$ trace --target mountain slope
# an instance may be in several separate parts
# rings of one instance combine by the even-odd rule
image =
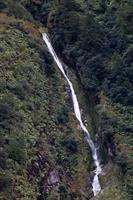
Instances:
[[[19,199],[24,200],[35,199],[40,200],[47,199],[51,200],[60,199],[98,199],[131,200],[133,183],[132,172],[133,167],[132,144],[133,91],[132,82],[133,78],[132,69],[132,11],[133,7],[131,1],[118,1],[114,0],[104,1],[81,1],[67,0],[55,1],[51,0],[47,1],[41,0],[0,0],[0,35],[1,39],[0,48],[0,143],[0,199]],[[84,120],[90,131],[94,140],[99,145],[99,153],[103,169],[103,173],[100,179],[102,190],[101,194],[94,198],[91,189],[91,181],[94,167],[92,163],[91,153],[74,115],[68,87],[49,54],[40,34],[39,30],[49,32],[53,44],[58,54],[68,66],[65,69],[73,83],[81,106]]]
[[[27,5],[27,7],[35,18],[39,20],[43,23],[46,22],[55,48],[63,59],[65,63],[69,66],[70,70],[74,70],[77,76],[79,81],[83,88],[87,98],[93,97],[93,105],[95,105],[94,109],[98,116],[93,120],[97,128],[95,131],[99,136],[99,142],[102,161],[104,164],[110,161],[119,166],[118,170],[121,177],[117,187],[121,190],[121,186],[123,186],[123,191],[118,198],[123,199],[132,199],[132,188],[133,184],[132,171],[132,167],[133,163],[132,158],[132,107],[133,98],[132,65],[132,44],[133,40],[132,33],[132,17],[133,5],[131,1],[99,1],[85,1],[64,0],[56,2],[48,1],[47,4],[40,0],[40,6],[38,6],[32,1],[32,6]],[[34,8],[38,11],[40,12],[34,12]]]
[[[75,198],[81,199],[81,196],[88,196],[86,189],[88,186],[88,177],[91,166],[90,161],[90,157],[88,145],[85,141],[82,133],[74,116],[71,101],[67,92],[68,88],[60,73],[52,60],[44,45],[37,27],[31,17],[30,21],[25,20],[25,14],[18,18],[15,17],[14,12],[10,17],[7,12],[8,6],[0,15],[0,33],[1,37],[0,52],[1,67],[0,78],[0,133],[1,143],[0,156],[1,154],[0,163],[1,172],[0,175],[0,188],[1,192],[0,199],[53,199],[64,198],[68,199]],[[27,16],[31,14],[27,13]]]

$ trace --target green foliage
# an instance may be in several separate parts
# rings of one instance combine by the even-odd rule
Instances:
[[[127,158],[125,158],[122,154],[118,154],[115,158],[116,163],[121,167],[123,173],[126,173],[127,169]]]
[[[0,170],[3,172],[0,175],[0,181],[1,191],[0,198],[25,200],[30,199],[34,200],[39,198],[43,199],[46,195],[50,199],[58,199],[60,195],[59,191],[55,192],[56,184],[51,183],[50,187],[48,182],[54,179],[49,176],[54,168],[57,172],[57,177],[59,184],[63,182],[64,186],[69,182],[68,189],[72,194],[71,181],[68,181],[71,175],[73,181],[82,188],[87,184],[87,180],[83,177],[80,181],[81,174],[80,170],[84,169],[83,172],[85,178],[88,174],[88,165],[90,157],[88,153],[88,149],[81,133],[76,127],[76,120],[70,111],[71,107],[67,93],[65,91],[65,83],[55,65],[53,65],[53,60],[40,39],[40,35],[33,23],[24,20],[23,11],[25,10],[26,14],[26,19],[29,14],[23,7],[20,13],[16,13],[22,7],[18,2],[14,3],[12,0],[6,1],[7,5],[0,21],[0,26],[2,22],[2,29],[0,29],[0,37],[1,41],[0,48],[0,119]],[[62,145],[62,138],[71,138]],[[84,149],[84,151],[78,151],[78,148]],[[83,158],[85,154],[86,162]],[[4,179],[6,173],[8,177]],[[47,188],[51,189],[47,193]],[[11,16],[5,15],[9,13]],[[68,198],[71,196],[66,194]],[[60,173],[63,174],[60,178]],[[78,192],[77,196],[80,196]],[[16,8],[18,5],[18,10]],[[14,8],[12,9],[13,4]]]
[[[35,147],[38,137],[39,133],[39,129],[43,123],[47,121],[47,112],[49,97],[48,99],[49,84],[46,82],[48,81],[43,70],[42,71],[42,66],[45,65],[45,60],[43,63],[41,57],[42,47],[40,48],[41,44],[36,41],[36,45],[32,46],[30,41],[34,41],[31,35],[30,38],[26,33],[22,31],[18,25],[19,21],[12,17],[8,17],[4,15],[2,16],[6,18],[9,27],[6,30],[6,23],[0,31],[1,42],[0,61],[1,59],[0,78],[1,85],[0,90],[0,159],[0,169],[2,170],[2,174],[0,177],[0,185],[2,193],[1,192],[0,198],[8,197],[10,193],[11,199],[15,191],[18,199],[35,199],[37,195],[36,183],[31,185],[28,181],[27,172],[27,167],[35,155]],[[8,174],[11,175],[11,182],[8,178]],[[35,127],[35,122],[37,122],[38,127]],[[6,172],[7,176],[4,175]],[[13,187],[13,190],[10,189]]]
[[[70,1],[70,3],[65,2],[58,6],[57,6],[55,10],[50,12],[50,16],[48,20],[48,25],[52,38],[53,43],[58,52],[61,53],[64,59],[68,64],[74,68],[76,72],[79,76],[82,84],[84,88],[88,91],[98,92],[102,90],[106,91],[106,94],[110,96],[114,102],[120,102],[125,105],[132,104],[132,95],[133,97],[132,88],[132,82],[131,78],[132,76],[131,67],[129,70],[129,67],[132,62],[131,60],[129,66],[125,62],[124,56],[129,49],[129,45],[132,41],[132,37],[129,37],[121,31],[113,29],[113,25],[117,24],[117,18],[118,14],[117,11],[113,11],[113,5],[117,10],[118,2],[113,2],[110,7],[106,1],[95,1],[90,3],[95,9],[90,8],[90,12],[83,12],[83,8],[79,7],[78,9],[73,10],[73,6],[69,7],[69,4],[77,5],[75,1]],[[115,12],[115,18],[111,17],[111,12]],[[106,20],[102,19],[102,15],[105,15]],[[94,13],[100,18],[94,17]],[[126,79],[124,78],[126,73]]]
[[[5,190],[5,189],[10,187],[11,186],[11,182],[12,182],[11,178],[9,174],[4,174],[0,173],[0,189],[1,191]]]
[[[68,191],[66,187],[62,184],[62,185],[59,186],[60,199],[63,200],[64,198],[68,198]]]
[[[65,106],[64,106],[60,108],[57,113],[57,119],[58,123],[64,124],[68,123],[69,119],[68,112],[68,108]]]
[[[66,149],[70,151],[72,153],[77,153],[78,149],[78,147],[77,142],[73,139],[69,138],[71,139],[68,138],[64,139],[61,143],[62,145],[66,147]]]
[[[20,80],[22,81],[17,81],[19,82],[15,85],[9,85],[11,84],[8,85],[7,83],[7,89],[11,91],[13,91],[11,92],[18,96],[18,98],[20,98],[22,100],[26,99],[27,93],[29,95],[31,92],[31,87],[27,81],[28,80]]]
[[[7,168],[6,167],[6,163],[8,156],[7,152],[4,151],[4,149],[1,149],[0,152],[0,167],[3,169]],[[3,140],[2,138],[1,136],[1,140]],[[1,141],[1,142],[2,142],[3,141]]]
[[[104,102],[104,108],[101,104],[101,109],[99,104],[99,107],[98,112],[101,117],[101,147],[102,154],[104,159],[106,158],[107,159],[106,155],[110,156],[113,160],[119,167],[120,168],[119,170],[122,177],[121,176],[122,181],[121,184],[123,187],[123,194],[122,192],[123,197],[121,198],[125,199],[126,198],[131,199],[132,193],[130,189],[132,185],[133,178],[131,173],[133,165],[132,154],[132,107],[130,106],[125,106],[125,107],[120,104],[116,104],[110,105],[112,103],[108,102]],[[130,176],[130,180],[127,184],[127,180]]]
[[[6,9],[7,7],[7,6],[6,2],[0,2],[0,10]]]
[[[9,0],[3,1],[5,0],[0,0],[0,9],[1,11],[9,14],[10,15],[12,15],[16,17],[17,18],[25,19],[25,20],[27,19],[32,20],[32,17],[31,16],[25,9],[21,4],[21,1],[17,0]]]
[[[23,119],[21,114],[17,111],[14,110],[9,104],[5,103],[1,103],[0,106],[0,127],[4,129],[10,130],[11,129],[15,126],[18,127],[16,126],[22,127],[22,123]]]
[[[133,94],[132,90],[133,86],[132,78],[133,76],[131,68],[132,68],[132,34],[132,27],[131,23],[133,6],[131,1],[90,1],[87,8],[89,11],[82,12],[82,9],[73,10],[73,6],[70,8],[68,3],[55,8],[57,9],[50,13],[48,24],[49,30],[51,34],[51,38],[56,49],[62,56],[65,62],[74,69],[80,79],[81,83],[86,91],[92,92],[96,95],[104,91],[107,96],[112,99],[112,102],[121,103],[121,106],[133,106]],[[119,142],[121,143],[123,149],[125,145],[125,141],[126,137],[128,146],[132,137],[129,119],[126,119],[126,125],[123,116],[117,118],[117,114],[108,113],[107,111],[98,113],[101,119],[101,142],[100,149],[104,163],[108,162],[108,153],[122,170],[124,192],[130,200],[132,195],[131,191],[132,183],[132,177],[127,185],[126,178],[130,176],[130,169],[132,168],[127,154],[131,154],[128,148],[125,154],[123,150],[118,151],[115,142],[117,139],[122,133],[122,137]],[[133,114],[127,114],[131,117]]]
[[[8,157],[15,161],[16,161],[21,164],[22,163],[24,164],[27,158],[26,155],[26,148],[25,143],[21,137],[18,138],[20,139],[16,139],[12,138],[14,139],[9,140],[8,153],[9,154]]]
[[[102,194],[96,199],[108,199],[113,198],[117,200],[121,198],[131,200],[133,195],[132,192],[132,171],[133,167],[132,152],[132,136],[133,126],[132,122],[133,84],[132,56],[133,50],[132,44],[133,40],[132,33],[133,28],[132,21],[133,6],[132,1],[104,0],[84,1],[80,0],[42,1],[24,0],[21,5],[21,1],[6,0],[8,1],[0,0],[0,9],[3,13],[0,21],[2,29],[0,31],[1,35],[0,56],[1,63],[0,74],[0,146],[0,167],[3,171],[0,175],[0,188],[2,191],[0,198],[6,198],[13,195],[11,191],[15,193],[17,199],[23,200],[32,199],[43,199],[48,185],[47,178],[53,167],[60,173],[61,179],[58,193],[56,195],[53,187],[46,196],[52,199],[82,199],[84,195],[88,197],[88,180],[86,180],[88,173],[90,156],[88,156],[88,147],[85,145],[80,131],[76,128],[77,124],[69,111],[69,103],[64,92],[64,84],[57,71],[49,54],[46,50],[39,38],[35,39],[36,34],[31,23],[33,20],[27,8],[35,19],[48,26],[52,41],[59,54],[68,66],[73,68],[87,96],[94,95],[94,100],[101,103],[97,118],[95,121],[98,125],[99,140],[102,163],[106,164],[109,158],[120,167],[119,173],[122,178],[118,184],[119,175],[113,172],[107,173],[107,178],[104,184],[107,186]],[[101,92],[111,100],[107,103],[101,98]],[[28,22],[21,19],[30,20],[30,25],[24,29],[24,25]],[[123,187],[123,193],[119,192],[121,184]]]

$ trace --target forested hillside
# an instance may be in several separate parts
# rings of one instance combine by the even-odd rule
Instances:
[[[44,200],[42,199],[54,200],[58,199],[65,200],[84,200],[88,199],[103,200],[132,200],[133,194],[133,75],[133,0],[0,0],[0,119],[0,199],[5,200]],[[61,75],[47,49],[42,39],[41,32],[48,32],[57,54],[66,65],[65,69],[73,83],[79,99],[84,119],[93,139],[98,146],[98,152],[103,170],[100,180],[102,191],[99,195],[93,197],[91,184],[94,168],[90,150],[74,114],[68,86]]]

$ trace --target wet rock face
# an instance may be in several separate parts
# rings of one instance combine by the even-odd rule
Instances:
[[[59,181],[59,179],[58,174],[56,170],[52,170],[54,171],[51,171],[47,180],[47,181],[49,185],[57,184]]]
[[[41,173],[42,172],[46,170],[46,172],[49,168],[50,163],[49,162],[47,156],[46,156],[42,154],[38,154],[36,159],[34,160],[32,160],[30,167],[29,165],[27,172],[28,170],[28,179],[31,183],[33,179],[33,178],[39,176],[40,171],[41,169]]]
[[[44,197],[48,195],[52,190],[55,191],[57,191],[60,180],[58,172],[53,166],[54,166],[49,160],[47,156],[42,153],[39,153],[37,156],[37,158],[31,162],[31,164],[28,169],[28,179],[31,184],[34,179],[38,179],[39,193],[42,194],[38,196],[38,200],[44,199]]]
[[[44,185],[44,189],[46,193],[49,193],[51,189],[57,190],[58,188],[59,179],[58,172],[55,170],[49,172],[49,176],[48,177],[46,181],[45,179]]]

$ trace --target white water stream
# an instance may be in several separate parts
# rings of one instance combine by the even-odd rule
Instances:
[[[47,46],[49,51],[53,57],[54,59],[54,60],[62,73],[68,83],[69,86],[71,91],[71,95],[73,103],[74,110],[76,117],[78,120],[80,124],[81,128],[85,134],[86,138],[87,141],[90,147],[92,154],[93,159],[96,167],[94,177],[92,184],[93,192],[95,197],[101,190],[101,186],[100,185],[98,176],[102,171],[99,160],[98,159],[97,151],[93,141],[92,140],[89,133],[82,120],[79,105],[76,94],[75,93],[72,83],[67,76],[65,72],[62,64],[60,60],[56,54],[53,48],[49,38],[47,34],[45,33],[43,33],[43,39],[45,42]]]

